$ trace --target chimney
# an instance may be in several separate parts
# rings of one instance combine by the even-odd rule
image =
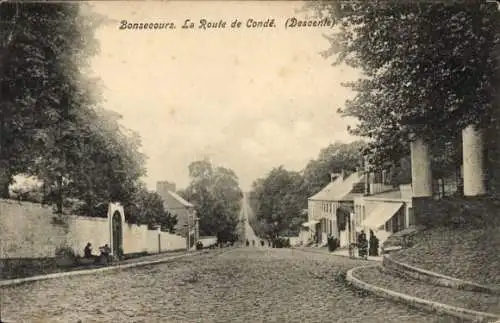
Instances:
[[[337,174],[333,173],[330,173],[330,176],[331,182],[334,182],[337,177]]]

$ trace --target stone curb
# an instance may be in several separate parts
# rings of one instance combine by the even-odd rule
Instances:
[[[490,313],[475,311],[453,306],[428,300],[393,291],[367,283],[355,277],[354,272],[361,269],[366,268],[376,267],[379,265],[370,265],[353,268],[346,272],[346,280],[356,288],[360,289],[396,302],[402,302],[409,306],[433,313],[437,313],[449,315],[461,319],[470,320],[474,322],[497,322],[500,318],[500,316]]]
[[[396,261],[392,257],[385,255],[382,263],[384,270],[387,270],[396,274],[423,281],[440,286],[461,290],[465,290],[477,292],[482,292],[496,295],[500,295],[500,289],[491,287],[468,281],[455,278],[437,273],[412,266],[408,264]]]
[[[23,283],[39,281],[52,279],[64,277],[69,277],[81,275],[86,275],[114,270],[122,269],[126,269],[130,268],[163,263],[180,258],[210,253],[206,251],[201,252],[197,252],[182,254],[181,255],[167,256],[165,258],[156,260],[149,261],[145,261],[134,263],[113,265],[108,267],[104,267],[91,269],[85,269],[66,272],[53,273],[51,274],[34,276],[30,277],[6,280],[0,280],[0,287],[3,287],[21,284]]]

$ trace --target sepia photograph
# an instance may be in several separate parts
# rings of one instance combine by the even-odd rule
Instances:
[[[500,1],[483,0],[259,1],[176,0],[26,1],[0,0],[0,323],[215,322],[467,323],[500,321]]]

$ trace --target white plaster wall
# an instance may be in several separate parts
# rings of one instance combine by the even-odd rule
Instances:
[[[146,225],[123,224],[123,248],[125,254],[135,253],[146,252],[148,251],[147,242],[147,233],[148,229]]]
[[[161,237],[161,251],[167,251],[185,249],[186,247],[186,238],[183,237],[178,235],[172,234],[166,232],[162,232],[160,233]]]
[[[69,228],[68,239],[67,239],[69,246],[71,246],[75,252],[81,256],[84,256],[84,248],[89,241],[93,247],[93,254],[99,254],[99,247],[110,243],[109,231],[107,218],[95,218],[75,216],[68,217]]]
[[[159,230],[147,230],[147,240],[146,238],[147,245],[147,249],[148,253],[158,253],[159,251],[158,247],[159,241]]]
[[[309,214],[309,221],[322,219],[321,218],[322,216],[322,202],[320,201],[314,201],[310,200],[309,202],[308,200]]]
[[[57,248],[63,246],[71,247],[78,254],[83,254],[83,250],[87,242],[91,242],[95,249],[109,242],[108,223],[107,219],[94,218],[75,216],[60,216],[53,214],[51,207],[44,207],[39,204],[27,202],[21,202],[1,199],[0,204],[0,233],[2,240],[0,251],[0,258],[29,258],[54,257]]]
[[[71,247],[77,254],[82,255],[86,244],[90,242],[93,246],[94,253],[98,253],[99,247],[106,244],[110,245],[110,237],[109,222],[107,218],[96,218],[68,215],[61,216],[53,214],[51,207],[44,207],[39,204],[34,203],[0,199],[0,236],[2,240],[0,247],[0,258],[31,258],[54,257],[57,248],[63,246]],[[158,233],[161,238],[161,251],[177,250],[186,248],[186,239],[180,236],[156,230],[148,230],[147,225],[140,226],[123,223],[123,249],[126,254],[139,252],[158,253]],[[209,245],[208,241],[213,242],[214,238],[208,236],[205,245]]]
[[[51,224],[53,216],[51,208],[45,207],[29,202],[20,202],[9,200],[0,200],[0,233],[2,241],[0,253],[2,258],[21,258],[54,257],[56,247],[64,244],[66,240],[66,234],[63,226],[56,226]]]

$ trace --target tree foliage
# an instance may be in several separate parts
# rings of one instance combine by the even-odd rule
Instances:
[[[24,173],[35,176],[44,182],[45,202],[57,204],[57,211],[61,212],[65,199],[70,198],[85,201],[84,213],[92,216],[97,206],[110,201],[126,201],[132,199],[138,188],[140,176],[145,175],[144,156],[139,153],[140,141],[136,134],[131,134],[119,124],[119,116],[100,107],[99,80],[88,76],[90,60],[100,49],[93,33],[103,18],[90,12],[85,4],[70,3],[48,4],[24,4],[2,3],[2,21],[12,16],[15,8],[19,8],[12,40],[1,49],[0,62],[0,169],[2,174],[0,189],[2,197],[8,197],[8,186],[15,174]]]
[[[194,204],[199,218],[200,235],[212,235],[217,236],[219,242],[234,242],[239,238],[237,235],[237,227],[240,221],[240,217],[241,203],[243,196],[239,183],[237,175],[230,169],[219,166],[214,167],[210,162],[206,160],[192,162],[189,166],[190,185],[184,191],[180,193],[184,198]]]
[[[271,170],[271,172],[263,179],[258,180],[254,182],[250,198],[252,202],[255,217],[251,223],[257,234],[263,237],[276,241],[280,236],[287,235],[297,235],[301,224],[306,218],[302,211],[307,205],[307,192],[303,177],[300,173],[288,171],[281,166]]]
[[[336,142],[321,150],[318,156],[315,160],[311,160],[306,166],[304,170],[304,180],[307,187],[307,191],[309,195],[313,195],[320,191],[325,186],[331,181],[330,173],[340,173],[343,171],[350,173],[356,171],[356,168],[362,166],[362,154],[365,148],[367,147],[365,141],[356,141],[348,144],[340,142]]]
[[[364,72],[366,77],[346,85],[357,92],[354,99],[349,101],[341,111],[344,115],[355,117],[359,120],[359,125],[349,130],[354,134],[370,138],[370,157],[373,165],[385,166],[407,155],[409,135],[417,135],[431,142],[453,142],[461,129],[470,124],[488,124],[492,115],[492,106],[497,87],[498,55],[495,51],[498,41],[499,13],[494,4],[476,0],[460,2],[382,1],[348,2],[343,1],[308,4],[319,12],[334,17],[338,24],[339,32],[329,37],[332,46],[324,53],[325,57],[336,56],[335,64],[345,63]]]
[[[160,226],[161,230],[173,233],[178,220],[176,215],[169,212],[165,209],[163,201],[160,195],[155,192],[150,192],[144,187],[140,187],[134,195],[130,202],[125,205],[125,211],[126,221],[130,223],[140,224],[144,224],[151,228],[158,226]]]
[[[301,172],[288,171],[281,166],[273,169],[264,177],[254,181],[250,195],[250,205],[253,211],[253,217],[249,219],[251,225],[258,235],[271,239],[276,239],[281,235],[297,235],[300,229],[300,225],[307,220],[307,216],[303,211],[307,206],[308,198],[323,189],[331,180],[331,174],[344,172],[349,173],[355,172],[362,164],[362,154],[367,144],[363,141],[355,141],[351,143],[336,142],[321,150],[316,159],[310,161]]]

